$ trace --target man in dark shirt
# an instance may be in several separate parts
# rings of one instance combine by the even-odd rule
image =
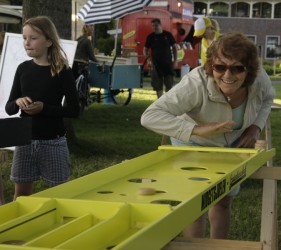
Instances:
[[[171,89],[173,85],[173,81],[174,69],[176,67],[177,59],[177,51],[176,42],[173,36],[169,31],[163,30],[160,19],[156,18],[151,21],[153,30],[153,32],[148,35],[145,44],[143,52],[146,59],[149,55],[149,49],[151,49],[151,54],[153,66],[152,73],[152,82],[151,82],[153,89],[156,91],[158,99],[163,93],[163,85],[164,83],[166,92]]]

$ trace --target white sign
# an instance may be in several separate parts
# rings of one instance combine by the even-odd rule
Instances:
[[[153,1],[148,5],[151,6],[161,6],[165,7],[168,6],[168,1],[159,1],[155,2]]]
[[[5,111],[5,106],[10,94],[11,89],[13,82],[15,73],[17,68],[19,64],[26,60],[30,60],[31,58],[27,56],[26,52],[23,45],[23,41],[22,34],[5,33],[5,37],[3,47],[0,64],[0,118],[4,118],[8,117]],[[60,39],[61,45],[67,56],[68,61],[70,66],[72,66],[74,59],[76,49],[77,45],[77,41],[75,41]]]

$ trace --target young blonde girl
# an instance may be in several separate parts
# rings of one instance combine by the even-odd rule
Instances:
[[[77,117],[79,113],[79,108],[77,92],[75,86],[75,81],[71,70],[68,65],[65,53],[61,48],[57,31],[52,21],[47,16],[39,16],[28,19],[23,25],[23,44],[27,54],[32,60],[25,61],[18,66],[9,98],[6,105],[6,112],[10,115],[14,115],[20,110],[21,117],[32,117],[32,141],[30,145],[18,146],[15,149],[11,173],[11,178],[15,183],[15,190],[14,199],[19,196],[32,194],[33,186],[33,182],[41,178],[51,186],[57,185],[68,180],[70,173],[69,153],[65,136],[66,132],[63,121],[63,117]],[[62,105],[62,100],[65,95],[66,105]]]

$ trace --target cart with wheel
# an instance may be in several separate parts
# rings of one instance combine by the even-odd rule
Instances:
[[[95,91],[91,91],[91,95],[94,101],[101,101],[101,99],[110,99],[113,103],[117,104],[126,105],[130,102],[134,88],[142,88],[143,65],[139,64],[124,64],[116,63],[116,56],[111,63],[105,62],[90,62],[88,72],[88,81],[91,88],[95,88],[100,89]]]

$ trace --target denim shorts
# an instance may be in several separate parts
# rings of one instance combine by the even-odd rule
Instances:
[[[171,144],[177,146],[203,146],[198,144],[197,144],[191,141],[187,142],[184,142],[179,140],[172,137],[169,139],[171,140]],[[231,197],[234,197],[239,193],[240,189],[240,185],[239,185],[230,192],[225,196]]]
[[[70,172],[70,166],[69,153],[65,136],[50,140],[32,140],[31,144],[22,146],[17,146],[14,153],[13,162],[11,172],[11,180],[17,183],[27,183],[35,181],[41,178],[45,181],[51,186],[54,186],[65,182],[69,180]]]

